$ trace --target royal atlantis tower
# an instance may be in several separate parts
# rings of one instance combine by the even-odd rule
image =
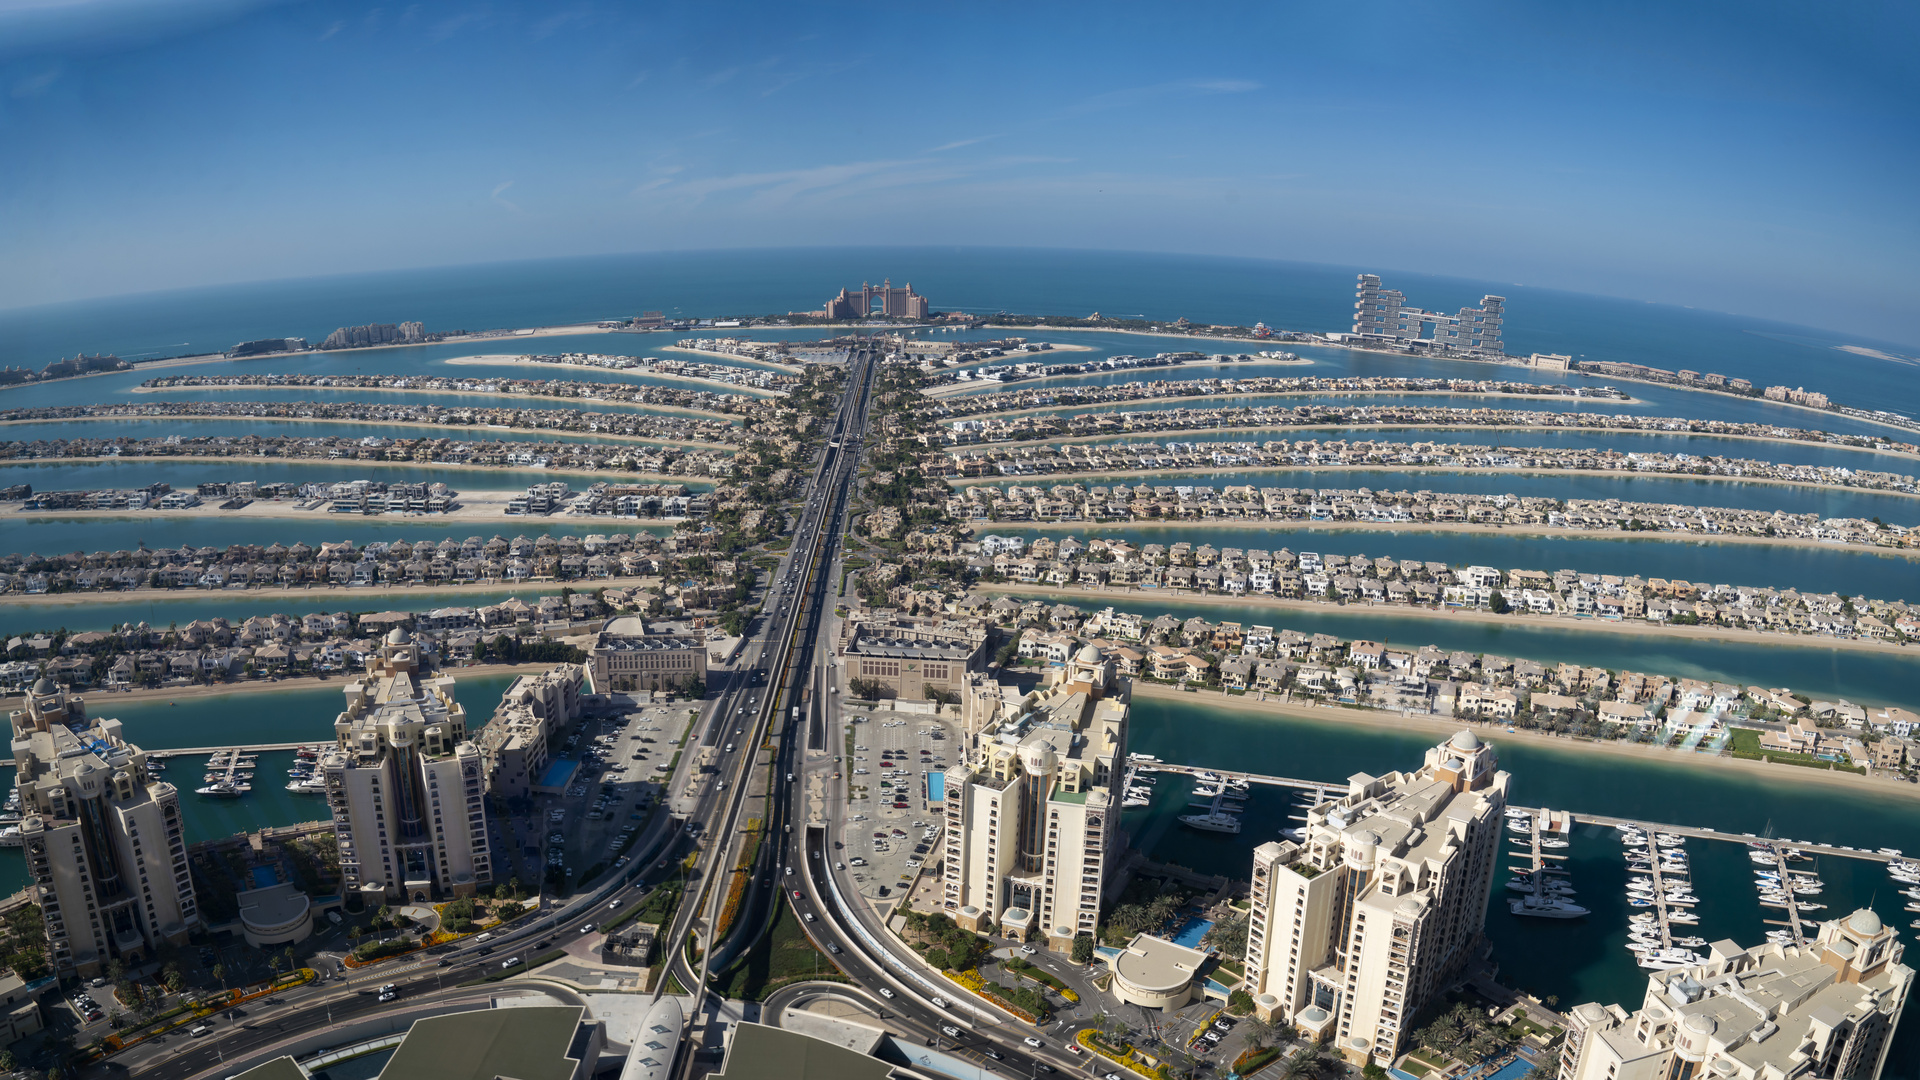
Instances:
[[[1113,661],[1089,644],[1051,674],[1049,685],[1029,696],[979,675],[971,676],[963,692],[963,715],[970,743],[966,761],[945,773],[946,842],[943,877],[943,908],[961,926],[971,930],[995,930],[1026,940],[1044,936],[1050,950],[1070,951],[1074,936],[1095,930],[1108,871],[1124,847],[1117,788],[1124,771],[1129,704],[1126,685],[1115,678]]]
[[[1330,1042],[1350,1063],[1391,1065],[1417,1015],[1466,967],[1481,936],[1501,840],[1509,781],[1492,747],[1464,729],[1427,753],[1417,772],[1351,776],[1348,795],[1313,807],[1299,841],[1263,843],[1254,853],[1246,981],[1260,1016]]]
[[[345,889],[357,891],[372,905],[398,900],[417,902],[469,896],[492,879],[485,802],[485,767],[481,750],[468,739],[465,709],[455,700],[453,678],[421,678],[419,649],[404,629],[394,629],[368,663],[365,676],[345,687],[346,708],[335,720],[336,745],[321,756],[320,765],[334,819]]]
[[[41,905],[49,941],[49,961],[56,972],[93,976],[114,958],[132,967],[151,959],[160,945],[185,945],[199,918],[188,865],[175,787],[150,775],[144,751],[125,741],[118,719],[89,720],[83,700],[43,678],[27,693],[23,709],[10,713],[22,816],[20,834],[37,902]]]

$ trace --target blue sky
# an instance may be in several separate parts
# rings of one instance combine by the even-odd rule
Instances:
[[[1365,265],[1669,301],[1920,344],[1920,66],[1912,63],[1920,22],[1912,5],[1375,3],[1371,4],[422,4],[387,6],[233,0],[0,0],[0,307],[196,284],[544,256],[647,250],[830,244],[974,244],[1177,251]]]

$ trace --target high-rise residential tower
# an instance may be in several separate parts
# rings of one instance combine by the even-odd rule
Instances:
[[[1089,644],[1052,673],[1050,685],[1028,697],[976,674],[962,694],[969,744],[966,760],[944,774],[946,829],[942,905],[961,927],[974,930],[994,930],[1025,939],[1044,936],[1050,949],[1068,951],[1076,935],[1095,931],[1108,870],[1124,846],[1117,789],[1124,774],[1129,703],[1126,684],[1116,679],[1112,660]]]
[[[335,824],[345,889],[358,891],[371,904],[468,896],[492,879],[485,794],[486,770],[481,750],[467,738],[466,712],[453,695],[453,678],[421,678],[419,648],[404,629],[394,629],[367,664],[366,675],[345,687],[346,708],[335,720],[336,744],[319,759]]]
[[[1629,1015],[1620,1005],[1581,1004],[1568,1013],[1569,1027],[1559,1063],[1558,1080],[1733,1080],[1792,1077],[1796,1080],[1878,1080],[1916,973],[1901,962],[1903,948],[1896,931],[1867,908],[1822,925],[1806,946],[1771,944],[1744,950],[1732,941],[1714,942],[1704,963],[1651,974],[1641,1009]]]
[[[1379,276],[1361,273],[1358,278],[1352,333],[1411,348],[1423,347],[1497,357],[1505,352],[1502,338],[1505,297],[1485,295],[1479,307],[1462,307],[1455,316],[1408,306],[1403,292],[1383,288]]]
[[[87,718],[84,700],[43,678],[27,693],[23,709],[10,713],[22,817],[20,830],[28,867],[43,912],[49,940],[49,960],[55,971],[94,975],[115,958],[132,967],[151,958],[157,946],[185,944],[199,917],[188,865],[176,789],[148,773],[146,753],[125,741],[119,720]]]
[[[1314,1038],[1326,1037],[1349,1062],[1390,1064],[1421,1009],[1463,969],[1481,935],[1501,839],[1509,781],[1492,747],[1465,729],[1428,752],[1419,771],[1350,777],[1348,794],[1312,808],[1298,842],[1268,842],[1255,849],[1246,965],[1247,985],[1261,1017],[1294,1026]]]

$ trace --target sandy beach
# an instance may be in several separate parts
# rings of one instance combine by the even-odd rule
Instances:
[[[198,415],[140,417],[103,415],[38,419],[0,420],[0,427],[54,423],[65,424],[99,422],[137,423],[142,422],[242,422],[250,424],[288,423],[381,426],[435,432],[434,437],[467,439],[481,433],[497,441],[534,441],[551,442],[552,429],[514,428],[501,425],[440,425],[423,422],[282,416],[228,416]],[[604,433],[561,432],[567,435],[591,436],[595,441],[662,446],[693,445],[718,449],[736,449],[735,444],[692,440],[682,440]]]
[[[1522,741],[1574,754],[1598,754],[1692,767],[1740,771],[1766,780],[1851,789],[1856,791],[1920,798],[1920,785],[1887,778],[1765,762],[1619,742],[1583,740],[1526,730],[1506,731],[1504,724],[1437,717],[1409,716],[1372,710],[1317,706],[1261,700],[1256,696],[1235,697],[1219,692],[1185,692],[1172,687],[1134,681],[1134,696],[1166,700],[1182,700],[1195,704],[1342,726],[1357,725],[1403,731],[1415,730],[1445,733],[1470,727],[1496,746],[1503,741]]]
[[[1527,425],[1437,424],[1402,423],[1370,424],[1347,424],[1265,425],[1176,428],[979,444],[985,447],[1014,449],[1030,447],[1113,442],[1154,443],[1171,437],[1220,436],[1232,441],[1263,442],[1278,439],[1290,440],[1295,432],[1336,431],[1353,434],[1343,436],[1345,441],[1383,441],[1374,437],[1401,432],[1438,431],[1471,431],[1482,432],[1541,431],[1622,434],[1655,437],[1719,439],[1794,446],[1818,446],[1825,449],[1920,460],[1920,454],[1778,437],[1708,432],[1668,431],[1626,427],[1602,426],[1567,427]]]
[[[1558,401],[1604,401],[1613,405],[1647,404],[1634,398],[1575,398],[1567,396],[1490,392],[1470,392],[1446,390],[1341,389],[1313,389],[1282,391],[1242,391],[1232,396],[1234,400],[1249,398],[1387,396],[1476,398],[1547,403]],[[1168,401],[1188,401],[1200,407],[1222,399],[1217,395],[1209,396],[1187,395],[1029,407],[970,414],[950,418],[970,420],[1012,417],[1037,413],[1079,411],[1120,411]],[[1008,390],[1021,389],[1020,382],[1007,385]]]
[[[574,371],[586,371],[617,378],[624,375],[640,376],[727,393],[738,393],[766,398],[784,396],[782,391],[741,385],[700,377],[658,372],[650,368],[615,369],[584,365],[556,364],[536,361],[515,355],[476,355],[446,359],[443,363],[456,366],[518,367],[533,368],[548,371],[558,368]]]
[[[108,691],[98,688],[83,691],[81,695],[89,700],[89,712],[111,718],[115,704],[122,703],[142,703],[158,700],[186,702],[214,697],[322,689],[338,690],[359,676],[360,672],[340,672],[328,677],[291,677],[274,680],[249,681],[226,684],[183,686]],[[484,664],[440,669],[437,673],[460,679],[509,674],[535,674],[554,665],[528,662],[517,664]]]
[[[1682,626],[1623,620],[1511,613],[1502,615],[1479,609],[1430,608],[1411,605],[1365,602],[1343,604],[1259,595],[1234,596],[1172,589],[1109,588],[1082,589],[1071,586],[1033,586],[998,583],[976,583],[972,589],[984,593],[1043,598],[1084,597],[1096,608],[1120,600],[1152,600],[1209,607],[1254,608],[1277,611],[1361,613],[1445,622],[1474,622],[1501,625],[1527,625],[1643,638],[1660,637],[1722,641],[1743,644],[1915,655],[1920,653],[1894,642],[1772,633],[1730,627]]]
[[[347,474],[361,468],[382,469],[442,469],[477,473],[536,472],[562,477],[589,477],[609,482],[653,482],[711,486],[721,481],[714,478],[653,473],[544,467],[351,459],[287,458],[248,456],[213,457],[194,455],[165,456],[149,455],[128,457],[65,457],[0,459],[0,468],[40,465],[79,465],[136,462],[192,462],[248,464],[309,465],[317,467],[332,467]],[[138,511],[171,514],[182,511]],[[70,511],[46,511],[62,514]],[[475,493],[483,498],[486,492]]]
[[[1000,529],[1050,531],[1110,536],[1129,529],[1206,528],[1271,531],[1277,529],[1337,532],[1414,533],[1466,533],[1618,539],[1706,544],[1760,544],[1870,553],[1912,561],[1920,558],[1920,550],[1814,540],[1805,538],[1593,529],[1556,529],[1543,526],[1501,526],[1460,523],[1313,521],[1221,518],[1190,521],[1040,522],[1003,523]]]
[[[313,602],[326,597],[329,604],[338,603],[336,610],[368,610],[402,607],[419,596],[458,596],[507,592],[527,596],[557,594],[563,587],[601,589],[659,586],[658,576],[597,578],[586,581],[415,583],[361,587],[322,585],[215,590],[142,588],[133,590],[30,594],[12,593],[0,594],[0,607],[42,607],[81,608],[91,605],[160,603],[228,596],[248,610],[228,617],[236,622],[257,612],[258,602],[295,599]]]
[[[1250,362],[1236,361],[1218,361],[1207,359],[1136,368],[1119,368],[1108,371],[1093,371],[1023,378],[1009,386],[1017,388],[1056,383],[1108,374],[1149,373],[1211,367],[1216,368],[1237,368],[1279,366],[1311,366],[1316,362],[1310,359],[1299,358],[1294,360],[1256,359]],[[962,396],[969,392],[982,391],[995,384],[969,381],[960,383],[942,384],[922,391],[924,395],[934,398]],[[988,361],[962,365],[950,370],[973,367],[994,362]],[[994,358],[1003,363],[1006,358]]]
[[[494,525],[526,522],[584,524],[609,531],[655,527],[670,528],[680,522],[675,519],[644,519],[604,516],[507,514],[506,507],[519,491],[462,491],[456,509],[446,513],[335,514],[323,508],[301,509],[294,501],[259,499],[238,510],[220,510],[214,502],[183,509],[112,510],[55,509],[22,511],[18,502],[0,504],[0,513],[17,520],[106,520],[153,521],[160,518],[295,519],[313,522],[375,521],[394,524],[487,523]],[[635,473],[598,475],[622,477],[633,482],[681,482],[682,478]]]
[[[759,359],[732,353],[692,348],[675,345],[659,347],[658,352],[667,352],[718,359],[735,365],[755,367],[789,374],[798,375],[804,373],[804,368],[800,366]]]
[[[404,394],[434,394],[450,396],[544,402],[582,402],[603,404],[621,411],[679,415],[726,421],[730,424],[738,424],[740,417],[734,414],[676,406],[624,401],[588,396],[555,397],[542,395],[439,389],[420,387],[320,387],[316,389],[351,391],[357,393]],[[136,394],[160,394],[180,392],[202,393],[207,392],[240,393],[280,389],[295,390],[316,388],[295,386],[234,385],[184,386],[141,387],[131,387],[128,392]]]
[[[1201,477],[1209,478],[1223,473],[1301,473],[1394,472],[1434,474],[1483,474],[1524,476],[1617,477],[1703,481],[1739,485],[1775,485],[1913,499],[1920,499],[1920,492],[1826,484],[1813,481],[1767,477],[1699,475],[1645,470],[1566,469],[1544,468],[1468,468],[1440,465],[1383,464],[1316,464],[1269,466],[1235,466],[1226,468],[1162,469],[1118,471],[1087,471],[992,477],[947,477],[949,485],[956,488],[993,485],[1048,486],[1064,481],[1099,480],[1107,484],[1133,484],[1133,478]]]

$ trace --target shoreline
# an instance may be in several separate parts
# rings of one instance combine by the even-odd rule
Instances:
[[[615,411],[680,415],[725,421],[731,426],[739,426],[741,416],[735,414],[677,406],[627,402],[590,396],[552,396],[448,389],[347,386],[313,386],[250,384],[227,385],[134,387],[125,392],[136,394],[186,393],[321,390],[355,393],[408,394],[434,394],[495,399],[593,403],[616,407]]]
[[[359,587],[337,586],[279,586],[243,589],[164,589],[150,588],[38,594],[0,593],[0,608],[41,606],[73,609],[117,603],[156,603],[219,597],[244,598],[244,606],[252,607],[255,601],[330,596],[390,600],[414,595],[453,596],[503,592],[520,593],[557,593],[561,588],[577,587],[575,580],[535,582],[479,582],[429,583]],[[584,579],[595,588],[632,588],[659,581],[658,575]]]
[[[1076,379],[1139,372],[1177,371],[1192,368],[1226,368],[1284,366],[1289,367],[1312,366],[1318,362],[1305,358],[1283,360],[1257,358],[1250,361],[1205,359],[1171,364],[1124,368],[1021,379],[1017,383],[1022,387]],[[937,399],[965,396],[967,391],[980,389],[973,381],[942,384],[922,391],[924,396]],[[1007,358],[993,358],[993,360],[971,362],[940,370],[968,370]],[[1080,346],[1083,351],[1094,351],[1088,347]]]
[[[1268,434],[1285,438],[1284,432],[1325,431],[1392,433],[1410,431],[1478,431],[1491,432],[1540,431],[1621,434],[1650,437],[1741,440],[1776,445],[1813,447],[1920,461],[1920,454],[1770,436],[1606,426],[1577,426],[1385,423],[1381,424],[1321,424],[1170,428],[1146,431],[1087,435],[1065,435],[1058,438],[981,443],[968,445],[1014,449],[1041,446],[1081,445],[1112,440],[1155,442],[1170,436],[1222,436]],[[1366,442],[1366,435],[1356,434],[1353,438]]]
[[[10,511],[8,517],[21,521],[76,520],[142,520],[150,523],[162,519],[245,518],[257,520],[351,521],[425,525],[430,523],[473,524],[530,521],[607,522],[601,528],[607,531],[673,528],[684,519],[649,519],[606,516],[506,514],[503,509],[514,491],[464,492],[462,507],[446,513],[380,514],[334,513],[323,509],[302,510],[287,502],[260,499],[239,510],[220,510],[213,504],[171,510],[97,510],[75,509]]]
[[[679,353],[720,359],[735,365],[766,369],[797,376],[805,374],[802,366],[764,360],[730,353],[683,347],[674,345],[662,347],[659,351]]]
[[[1423,356],[1399,350],[1384,349],[1328,340],[1293,342],[1237,335],[1211,335],[1166,331],[1147,331],[1085,327],[1051,327],[1047,330],[1127,334],[1188,340],[1253,341],[1337,349],[1430,362],[1439,361],[1496,367],[1514,367],[1530,370],[1537,370],[1517,358],[1496,361],[1440,356]],[[1707,394],[1804,410],[1824,415],[1837,415],[1891,430],[1912,433],[1916,428],[1866,416],[1851,416],[1833,409],[1826,409],[1717,390],[1709,387],[1697,387],[1624,375],[1609,375],[1604,378],[1672,389],[1684,392]],[[1594,380],[1602,379],[1600,375],[1575,370],[1564,373],[1569,376]],[[1026,330],[1031,328],[983,324],[984,329]],[[1311,333],[1304,331],[1285,331],[1289,333]],[[1547,385],[1574,385],[1569,382]]]
[[[1842,650],[1913,656],[1920,654],[1894,642],[1769,633],[1733,627],[1685,626],[1552,615],[1501,615],[1478,609],[1431,608],[1414,605],[1363,603],[1340,604],[1251,594],[1239,597],[1186,591],[1131,589],[1125,592],[986,583],[978,583],[971,587],[978,592],[1049,599],[1078,595],[1149,599],[1219,608],[1242,607],[1276,611],[1328,612],[1414,618],[1436,622],[1463,621],[1506,627],[1537,627],[1570,631],[1727,642],[1732,644]]]
[[[1169,701],[1182,700],[1211,707],[1242,710],[1337,726],[1354,724],[1402,731],[1415,727],[1433,731],[1457,731],[1466,726],[1490,741],[1514,739],[1576,755],[1591,752],[1655,762],[1744,772],[1757,777],[1782,778],[1797,782],[1851,789],[1860,792],[1896,793],[1908,798],[1920,798],[1920,785],[1856,774],[1680,751],[1638,744],[1571,739],[1520,729],[1508,732],[1502,722],[1382,713],[1373,710],[1304,705],[1260,699],[1250,696],[1237,698],[1204,691],[1196,693],[1135,681],[1132,685],[1134,695]]]
[[[1478,475],[1589,477],[1617,477],[1661,480],[1715,482],[1736,485],[1754,484],[1810,488],[1826,491],[1920,499],[1920,493],[1888,489],[1840,486],[1816,481],[1766,477],[1703,475],[1647,470],[1542,468],[1466,468],[1436,465],[1381,464],[1322,464],[1267,466],[1234,466],[1221,471],[1237,473],[1326,472],[1391,472]],[[1204,465],[1193,469],[1157,469],[1122,472],[1077,472],[1034,474],[1017,477],[964,477],[946,478],[950,487],[961,488],[1001,485],[1046,487],[1061,481],[1100,480],[1109,485],[1127,484],[1130,477],[1161,478],[1194,477],[1205,480],[1210,474]]]
[[[489,424],[471,425],[438,425],[423,421],[361,420],[357,419],[281,416],[236,416],[190,415],[120,416],[91,415],[75,417],[0,420],[0,428],[20,425],[82,423],[92,422],[155,423],[235,422],[269,424],[280,423],[366,425],[409,428],[439,433],[435,437],[447,438],[458,432],[514,432],[536,435],[555,429],[517,428]],[[706,441],[695,439],[678,440],[647,436],[634,436],[596,432],[585,433],[559,432],[568,435],[575,435],[624,444],[671,446],[692,445],[702,447],[737,449],[737,444]],[[593,443],[567,443],[567,445],[597,445]],[[520,441],[501,438],[497,441]]]
[[[602,372],[614,376],[629,375],[690,385],[713,390],[717,392],[740,393],[769,399],[784,396],[784,392],[740,385],[702,377],[659,373],[651,370],[604,368],[592,365],[552,364],[535,361],[508,354],[478,354],[469,356],[449,358],[440,362],[450,366],[518,367],[552,370],[556,368]]]
[[[91,709],[108,702],[142,703],[157,700],[191,700],[230,695],[257,694],[267,692],[302,692],[318,689],[343,689],[348,683],[362,677],[364,673],[343,670],[328,677],[304,676],[270,680],[252,680],[228,684],[198,685],[109,691],[98,687],[80,691],[81,696],[87,698]],[[494,664],[474,665],[463,668],[447,667],[437,668],[433,675],[445,675],[457,678],[481,678],[520,671],[534,672],[547,670],[555,665],[531,662],[515,664]],[[146,748],[166,752],[166,748],[141,744]]]
[[[1234,394],[1236,398],[1256,399],[1289,397],[1422,396],[1490,399],[1539,402],[1562,401],[1604,402],[1619,405],[1646,405],[1651,403],[1637,398],[1587,397],[1560,394],[1542,395],[1479,391],[1373,389],[1329,389],[1307,390],[1251,391]],[[1083,402],[1061,405],[1035,406],[943,417],[940,421],[996,419],[1073,409],[1109,411],[1124,411],[1156,402],[1217,400],[1219,395],[1168,395],[1159,397]],[[922,390],[922,396],[934,401],[954,400],[953,396],[935,399]],[[1008,388],[1017,389],[1018,383]]]
[[[1064,521],[991,523],[1005,530],[1079,531],[1117,529],[1213,528],[1317,531],[1498,533],[1506,535],[1640,540],[1659,543],[1683,542],[1725,544],[1761,544],[1870,553],[1912,560],[1920,559],[1920,549],[1879,547],[1872,545],[1828,542],[1798,537],[1777,537],[1606,529],[1557,529],[1544,526],[1497,526],[1466,523],[1372,522],[1219,518],[1180,522],[1127,520],[1110,522]]]
[[[134,455],[116,456],[25,458],[0,458],[0,468],[42,465],[72,465],[169,462],[229,462],[249,464],[279,464],[327,466],[349,470],[358,468],[441,469],[479,473],[527,472],[572,477],[623,478],[638,482],[717,486],[722,480],[709,477],[691,477],[668,474],[552,467],[475,465],[463,463],[418,462],[343,458],[266,457],[247,455],[222,456],[204,455]],[[27,514],[66,513],[71,511],[28,511]],[[477,489],[482,492],[508,489]],[[170,510],[158,513],[176,513]]]

